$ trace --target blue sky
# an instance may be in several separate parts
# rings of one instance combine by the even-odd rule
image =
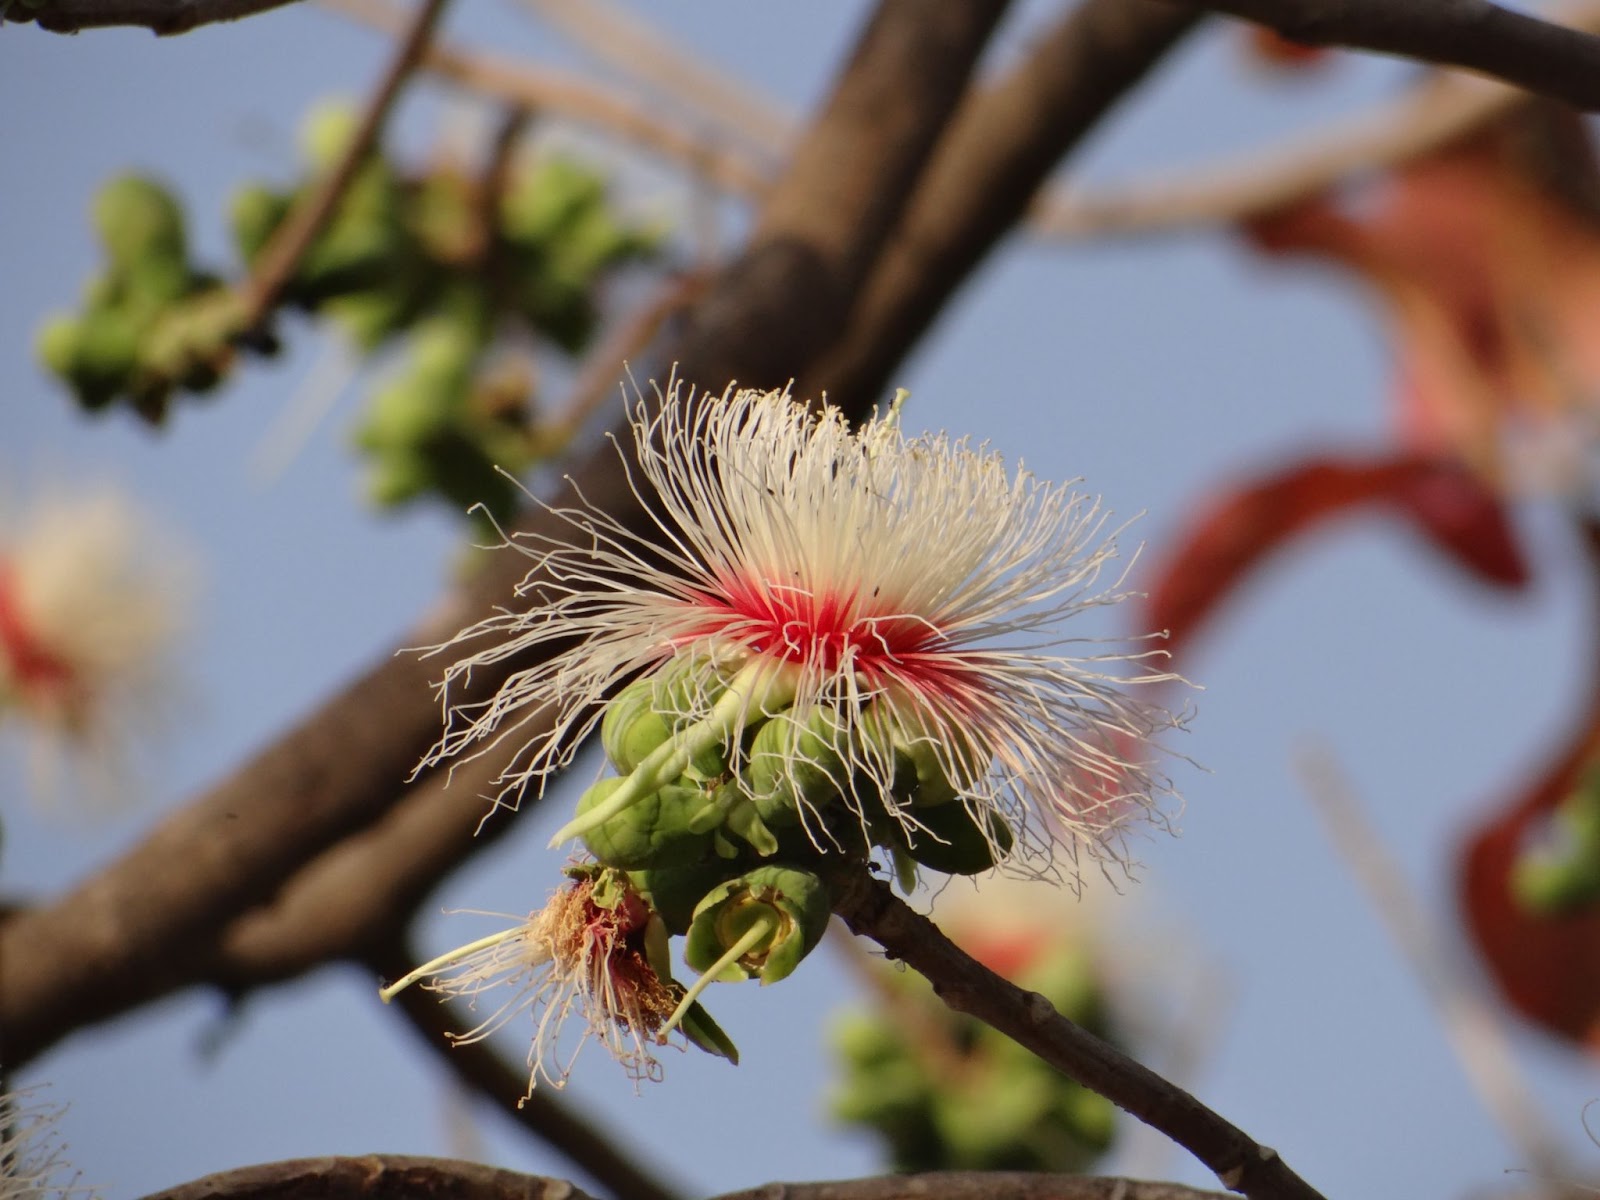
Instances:
[[[1294,748],[1313,736],[1333,747],[1430,910],[1451,934],[1448,855],[1466,821],[1542,759],[1581,688],[1584,587],[1554,513],[1532,503],[1519,515],[1540,568],[1536,588],[1513,601],[1472,591],[1400,528],[1352,521],[1298,545],[1240,593],[1187,668],[1203,689],[1184,749],[1207,768],[1187,775],[1181,837],[1144,843],[1141,879],[1109,902],[1139,913],[1116,960],[1181,1012],[1196,1004],[1173,960],[1197,962],[1222,990],[1224,1012],[1189,1086],[1330,1195],[1409,1198],[1498,1183],[1516,1156],[1474,1100],[1417,984],[1322,834],[1289,766]],[[120,481],[198,548],[208,584],[184,657],[194,696],[134,810],[94,822],[27,805],[19,765],[0,759],[5,891],[47,894],[83,877],[397,641],[445,586],[456,530],[441,513],[380,517],[363,508],[347,440],[356,405],[347,397],[282,474],[263,482],[249,466],[319,355],[316,333],[291,321],[292,354],[248,369],[216,398],[182,406],[167,431],[152,433],[119,416],[86,422],[33,363],[31,333],[45,312],[70,306],[96,265],[86,208],[99,181],[127,168],[163,175],[187,201],[200,258],[229,262],[222,215],[230,188],[246,177],[289,178],[298,117],[319,96],[357,92],[381,70],[383,42],[327,13],[303,6],[170,42],[123,30],[61,38],[9,27],[0,36],[0,277],[0,481],[7,493],[40,482]],[[1013,241],[985,265],[902,374],[914,397],[905,423],[972,435],[1050,479],[1084,478],[1157,552],[1201,495],[1230,475],[1314,449],[1380,445],[1386,433],[1387,353],[1374,318],[1330,278],[1256,261],[1221,234],[1086,248]],[[466,1153],[523,1170],[565,1174],[562,1161],[459,1093],[353,969],[331,968],[227,1012],[216,996],[187,994],[69,1040],[26,1073],[72,1107],[62,1127],[86,1179],[123,1198],[245,1163],[329,1153]],[[639,1094],[600,1054],[589,1054],[570,1088],[693,1192],[873,1170],[872,1147],[825,1124],[825,1021],[851,995],[848,977],[824,953],[779,988],[717,988],[711,1002],[747,1055],[742,1067],[674,1055],[665,1082]],[[1282,89],[1240,70],[1236,43],[1216,29],[1198,38],[1087,147],[1078,167],[1100,180],[1253,144],[1381,96],[1405,77],[1393,64],[1351,63],[1320,89]],[[719,2],[657,4],[652,16],[700,53],[801,110],[819,96],[864,10],[862,5],[750,6]],[[438,907],[525,911],[553,884],[561,857],[543,848],[558,802],[446,888]],[[1583,1138],[1579,1111],[1600,1088],[1592,1069],[1537,1033],[1517,1030],[1514,1041],[1548,1118],[1584,1163],[1600,1156]],[[571,52],[510,3],[456,6],[451,32],[570,65]],[[401,108],[401,145],[425,150],[449,113],[426,85]],[[428,919],[430,947],[466,939],[462,916]],[[1201,1184],[1207,1173],[1177,1152],[1160,1169]]]

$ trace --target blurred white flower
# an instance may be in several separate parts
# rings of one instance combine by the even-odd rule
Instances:
[[[132,751],[140,740],[160,731],[174,695],[176,675],[169,654],[175,636],[185,622],[192,593],[192,574],[187,561],[125,495],[103,487],[80,495],[50,494],[25,509],[0,509],[0,729],[10,725],[25,744],[36,787],[46,796],[70,783],[99,800],[117,798],[135,789],[130,778]]]
[[[942,776],[977,818],[996,814],[1034,851],[1054,845],[1121,860],[1123,827],[1137,817],[1160,816],[1171,783],[1149,765],[1152,739],[1178,719],[1123,689],[1173,678],[1144,664],[1160,650],[1115,651],[1064,632],[1069,617],[1123,597],[1096,584],[1117,548],[1098,500],[1010,468],[1000,456],[943,435],[904,436],[897,409],[854,430],[836,409],[815,413],[783,393],[746,390],[696,398],[674,387],[653,413],[642,401],[632,414],[640,474],[632,484],[659,527],[649,541],[592,507],[552,510],[571,527],[570,541],[518,534],[511,543],[536,563],[519,591],[532,605],[482,621],[447,643],[478,646],[445,673],[446,702],[476,668],[533,653],[546,660],[516,673],[492,698],[448,706],[448,727],[429,762],[516,737],[520,724],[552,705],[557,736],[523,745],[500,781],[511,800],[566,765],[598,719],[602,700],[630,677],[679,664],[679,714],[702,732],[720,723],[735,775],[743,728],[779,714],[797,729],[834,728],[846,768],[838,782],[865,825],[866,791],[887,798],[907,756],[920,759],[918,775]],[[659,781],[641,780],[561,832],[571,837]],[[920,818],[906,805],[890,813],[914,833]],[[797,774],[817,764],[799,759],[788,766]]]

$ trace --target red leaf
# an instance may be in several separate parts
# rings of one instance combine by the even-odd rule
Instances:
[[[1596,663],[1589,709],[1568,743],[1531,787],[1469,836],[1459,856],[1458,898],[1466,924],[1495,981],[1508,1002],[1534,1022],[1557,1034],[1600,1050],[1600,908],[1566,915],[1541,914],[1522,907],[1512,889],[1512,873],[1529,833],[1559,805],[1600,752],[1600,663]],[[1600,588],[1600,527],[1586,529],[1596,584]]]
[[[1174,653],[1232,589],[1275,550],[1311,527],[1364,506],[1384,504],[1408,517],[1434,545],[1470,574],[1488,584],[1516,588],[1526,585],[1528,573],[1500,498],[1469,472],[1450,462],[1430,457],[1402,455],[1372,459],[1313,458],[1251,483],[1223,497],[1180,534],[1148,593],[1146,628],[1167,630]]]

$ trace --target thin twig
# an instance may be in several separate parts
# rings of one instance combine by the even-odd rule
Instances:
[[[421,67],[466,89],[505,102],[540,110],[604,131],[668,161],[685,164],[717,186],[740,196],[760,196],[770,189],[775,161],[760,158],[717,139],[693,133],[666,119],[645,102],[629,99],[587,80],[541,68],[533,71],[523,63],[437,42],[425,49]],[[323,7],[349,19],[386,32],[395,32],[402,21],[401,10],[386,0],[321,0]]]
[[[385,122],[401,90],[418,65],[448,0],[424,0],[410,23],[377,89],[368,101],[357,128],[335,164],[312,192],[302,198],[275,230],[249,280],[241,287],[242,307],[240,326],[246,334],[258,330],[277,306],[303,256],[332,217],[338,205],[378,140]]]
[[[1477,72],[1585,110],[1600,110],[1600,38],[1483,0],[1245,0],[1167,0],[1183,6],[1223,12],[1267,26],[1296,42],[1373,51]]]
[[[680,1200],[681,1194],[661,1180],[656,1171],[637,1160],[634,1148],[609,1138],[599,1123],[578,1113],[572,1104],[554,1099],[547,1090],[529,1090],[527,1072],[511,1066],[485,1041],[451,1041],[451,1035],[472,1028],[479,1020],[419,986],[400,991],[393,1006],[439,1061],[461,1081],[496,1104],[509,1117],[567,1159],[620,1200]],[[422,959],[407,949],[396,949],[374,955],[368,966],[377,977],[395,979]]]
[[[836,911],[855,933],[872,938],[891,955],[923,974],[948,1006],[988,1023],[1069,1077],[1171,1137],[1212,1170],[1225,1187],[1258,1200],[1320,1200],[1320,1194],[1293,1172],[1276,1152],[1260,1144],[1180,1088],[1059,1014],[1042,995],[1022,990],[979,963],[950,941],[929,919],[917,913],[857,864],[827,864],[827,876]]]
[[[1396,863],[1366,819],[1352,786],[1327,747],[1313,742],[1295,754],[1295,769],[1333,844],[1382,919],[1439,1014],[1443,1030],[1481,1102],[1523,1157],[1533,1175],[1550,1181],[1572,1177],[1572,1168],[1558,1141],[1542,1121],[1534,1093],[1521,1073],[1502,1023],[1484,999],[1477,985],[1444,950],[1450,940],[1427,916]]]
[[[796,130],[796,122],[786,108],[761,91],[712,66],[634,13],[608,0],[521,0],[590,55],[671,102],[685,106],[698,118],[770,152],[788,144]]]
[[[553,445],[564,446],[577,436],[595,413],[616,396],[622,369],[629,363],[643,357],[671,318],[689,309],[703,294],[712,279],[708,271],[694,271],[669,278],[641,305],[617,326],[585,361],[585,365],[571,389],[565,409],[544,430]]]

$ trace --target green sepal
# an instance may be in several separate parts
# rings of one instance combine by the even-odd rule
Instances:
[[[777,838],[764,822],[756,805],[740,794],[726,809],[723,821],[727,827],[745,841],[763,858],[769,858],[778,853],[780,847]],[[731,792],[735,790],[730,786],[727,790]]]
[[[655,685],[650,679],[641,679],[623,689],[608,703],[601,725],[601,740],[608,758],[616,769],[624,775],[631,773],[652,752],[669,739],[672,731],[667,719],[655,710]]]
[[[917,810],[915,815],[920,827],[905,828],[901,831],[906,852],[918,863],[944,873],[955,875],[975,875],[990,870],[1010,853],[1015,841],[1008,826],[998,813],[989,810],[983,817],[987,833],[963,802]]]
[[[692,1044],[703,1050],[727,1060],[736,1067],[739,1063],[739,1052],[732,1040],[712,1018],[705,1008],[698,1001],[691,1004],[680,1021],[678,1026]]]
[[[670,934],[679,935],[686,933],[692,922],[696,908],[709,891],[748,868],[713,857],[700,864],[676,867],[657,867],[627,872],[630,883],[662,918]]]
[[[908,896],[914,892],[919,880],[918,864],[900,844],[891,844],[888,849],[895,875],[895,882],[903,894]]]
[[[708,837],[691,829],[690,820],[700,802],[698,794],[689,789],[667,788],[643,797],[581,836],[587,847],[601,863],[625,870],[691,865],[707,857]],[[601,804],[626,781],[619,777],[600,781],[584,793],[576,808],[580,816]]]
[[[842,716],[832,707],[816,706],[802,727],[789,712],[774,715],[758,727],[749,749],[744,775],[746,788],[764,821],[776,825],[793,825],[801,822],[800,807],[803,803],[815,812],[831,804],[849,786],[850,770],[845,761],[850,758],[849,733]]]
[[[712,888],[698,904],[684,944],[684,962],[701,973],[715,969],[721,958],[763,920],[775,923],[768,935],[734,962],[724,965],[715,979],[728,982],[757,977],[766,985],[787,977],[822,938],[831,916],[831,902],[825,885],[816,875],[790,867],[764,866]]]

